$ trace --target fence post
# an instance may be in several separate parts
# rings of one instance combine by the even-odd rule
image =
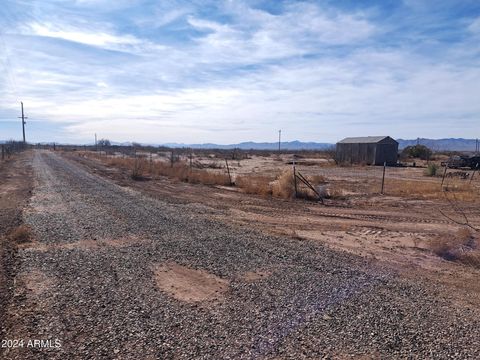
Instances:
[[[386,166],[386,162],[384,162],[383,169],[382,181],[381,192],[382,196],[384,193],[384,186],[385,178]]]
[[[135,146],[133,150],[134,154],[134,155],[133,174],[132,172],[133,177],[139,176],[138,175],[137,158],[136,150]]]
[[[442,178],[441,187],[443,190],[443,186],[447,171],[448,167],[448,165],[445,165],[445,170]]]
[[[228,163],[227,158],[225,158],[226,166],[229,178],[230,185],[232,185],[232,180],[230,171]]]
[[[293,170],[294,184],[295,198],[297,198],[297,180],[296,171],[295,160],[295,156],[294,154],[293,161]]]
[[[477,171],[479,167],[479,163],[477,163],[475,168],[471,176],[469,184],[471,184],[472,181],[476,171]]]
[[[149,161],[150,165],[149,163],[150,167],[150,175],[152,175],[152,152],[150,152],[150,156]]]

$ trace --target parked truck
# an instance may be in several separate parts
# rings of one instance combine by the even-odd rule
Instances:
[[[471,156],[454,156],[450,157],[447,161],[442,163],[442,166],[447,166],[450,168],[456,169],[461,168],[468,168],[473,169],[480,168],[480,155],[475,155]]]

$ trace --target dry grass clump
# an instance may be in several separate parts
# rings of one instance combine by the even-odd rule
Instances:
[[[293,197],[295,192],[293,174],[293,170],[285,170],[275,179],[269,176],[255,175],[246,175],[237,177],[235,183],[239,187],[245,192],[251,194],[256,194],[264,196],[272,195],[276,197],[287,199]]]
[[[480,268],[480,251],[478,248],[478,237],[473,234],[469,229],[464,228],[459,230],[456,234],[448,236],[439,236],[432,241],[430,245],[431,250],[437,255],[449,261],[459,262],[472,267]]]
[[[344,200],[347,198],[345,190],[338,186],[332,185],[330,185],[326,190],[325,198],[337,200]]]
[[[24,224],[22,224],[14,229],[9,235],[10,240],[11,240],[16,243],[24,243],[28,242],[32,239],[32,235],[30,227]]]
[[[273,196],[286,199],[293,198],[295,194],[295,185],[293,175],[293,170],[287,169],[282,172],[272,184],[272,194]]]
[[[445,197],[444,192],[450,192],[455,193],[456,200],[467,201],[475,201],[480,199],[480,195],[479,191],[468,183],[460,180],[454,182],[450,182],[442,187],[440,182],[432,181],[421,181],[394,179],[385,179],[385,194],[403,197],[407,197],[429,199],[441,199]],[[378,192],[377,185],[369,191],[373,192]]]
[[[231,185],[229,175],[206,170],[191,170],[188,174],[185,181],[192,183],[199,183],[207,185]]]
[[[427,168],[425,170],[425,175],[431,177],[436,176],[439,168],[437,164],[433,163],[429,163],[427,166]]]
[[[139,157],[135,158],[129,157],[124,158],[118,157],[99,157],[94,154],[92,157],[96,158],[105,163],[106,165],[126,170],[131,171],[131,175],[134,180],[143,180],[148,176],[165,176],[177,180],[185,182],[206,184],[207,185],[230,185],[230,180],[227,174],[201,169],[191,169],[185,162],[175,162],[175,163],[160,161],[152,161],[145,157]]]
[[[205,184],[206,185],[230,185],[230,177],[226,174],[204,169],[191,169],[186,163],[178,162],[173,164],[164,162],[154,162],[152,165],[152,171],[153,175],[165,176],[185,182]]]
[[[426,181],[402,180],[398,179],[386,179],[385,184],[385,190],[388,195],[403,196],[411,196],[423,198],[435,198],[442,195],[442,192],[440,184],[436,182]],[[376,187],[378,187],[375,183],[375,187],[377,193],[379,191]]]
[[[108,158],[104,158],[107,164],[111,166],[125,168],[130,168],[135,160],[132,158],[110,157]]]
[[[322,175],[309,175],[308,177],[307,175],[307,180],[313,184],[313,185],[317,185],[326,183],[327,182],[326,178]]]
[[[456,182],[452,184],[447,184],[443,189],[445,193],[444,196],[452,197],[448,194],[451,193],[456,201],[461,201],[472,202],[480,200],[480,192],[478,188],[476,188],[470,184],[460,180],[460,181]]]
[[[246,193],[251,194],[256,194],[264,196],[272,195],[272,184],[273,179],[271,177],[258,175],[252,176],[247,176],[238,176],[235,181],[236,186],[242,188]]]
[[[295,182],[292,169],[286,169],[275,179],[271,177],[259,175],[239,176],[236,180],[236,185],[241,188],[247,193],[265,196],[271,195],[275,197],[286,199],[294,198],[295,194]],[[297,197],[312,200],[317,200],[318,198],[317,194],[307,187],[299,180],[297,180]],[[308,176],[307,180],[314,186],[325,182],[325,177],[318,175]]]

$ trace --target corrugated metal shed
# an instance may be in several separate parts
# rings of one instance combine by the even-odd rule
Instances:
[[[337,162],[341,163],[375,165],[382,165],[386,162],[388,166],[397,164],[398,154],[398,142],[388,136],[368,136],[366,137],[354,137],[346,138],[338,142],[336,148],[336,154]]]
[[[364,137],[348,137],[338,142],[341,143],[376,143],[381,142],[381,141],[390,139],[394,140],[388,136],[368,136]]]

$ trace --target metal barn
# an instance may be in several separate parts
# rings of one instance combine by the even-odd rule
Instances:
[[[368,136],[366,137],[355,137],[345,138],[336,144],[336,158],[338,163],[377,165],[382,165],[386,162],[388,166],[397,164],[398,152],[399,143],[389,136]]]

